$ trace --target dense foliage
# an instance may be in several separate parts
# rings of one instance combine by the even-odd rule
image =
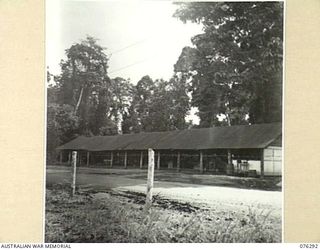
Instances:
[[[189,110],[189,98],[185,86],[174,78],[173,78],[168,81],[161,80],[163,79],[153,81],[149,76],[144,76],[132,89],[132,102],[128,110],[124,117],[122,125],[123,132],[126,133],[146,131],[150,132],[155,131],[165,131],[179,129],[183,129],[187,127],[185,120],[185,117]]]
[[[201,126],[206,127],[226,123],[230,125],[246,123],[257,123],[281,121],[282,109],[282,76],[283,32],[283,2],[218,2],[214,3],[196,2],[180,3],[175,15],[184,22],[190,21],[203,24],[203,33],[192,37],[193,46],[184,48],[175,66],[175,71],[184,76],[192,82],[192,105],[198,108],[201,121]],[[218,120],[218,116],[226,118],[222,121]]]
[[[148,75],[143,77],[135,85],[128,80],[118,77],[112,79],[108,77],[108,58],[103,47],[97,44],[97,40],[89,36],[85,40],[71,46],[66,52],[67,59],[61,62],[61,74],[53,77],[48,70],[48,89],[47,93],[48,99],[47,114],[47,162],[54,162],[57,158],[55,149],[60,145],[67,142],[79,135],[91,136],[96,135],[111,135],[121,133],[134,133],[144,131],[164,131],[178,129],[182,129],[186,127],[185,117],[189,109],[189,98],[184,83],[175,78],[168,81],[160,80],[153,81]]]

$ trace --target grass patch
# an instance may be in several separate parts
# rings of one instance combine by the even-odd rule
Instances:
[[[189,204],[172,201],[156,196],[153,207],[148,212],[144,210],[144,197],[134,193],[115,193],[111,192],[103,193],[78,193],[75,197],[70,197],[70,190],[66,187],[55,185],[47,188],[46,197],[46,223],[45,242],[127,242],[131,243],[140,242],[239,242],[281,242],[281,223],[280,219],[272,216],[272,211],[259,211],[252,208],[247,208],[243,210],[234,211],[226,209],[202,209]]]

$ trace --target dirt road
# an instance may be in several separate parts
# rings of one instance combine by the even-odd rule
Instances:
[[[155,181],[153,193],[167,199],[177,200],[206,207],[224,209],[231,211],[235,209],[246,210],[250,207],[252,209],[265,210],[272,211],[273,216],[281,218],[282,198],[282,192],[272,191],[251,190],[235,188],[200,185],[188,183],[161,181]],[[146,177],[147,174],[145,170],[114,170],[110,171],[83,169],[78,173],[77,184],[81,189],[92,189],[96,191],[103,191],[111,189],[115,191],[124,192],[128,191],[141,193],[145,193],[146,187],[146,178],[135,178],[135,173]],[[71,175],[70,168],[48,168],[46,178],[47,185],[58,183],[71,183]]]

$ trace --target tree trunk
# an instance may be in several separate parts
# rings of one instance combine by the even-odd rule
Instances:
[[[228,103],[227,106],[228,104],[226,111],[226,117],[228,125],[229,126],[231,126],[231,117],[230,119],[231,110],[229,105],[230,105],[228,101]]]
[[[77,113],[82,99],[83,93],[84,88],[82,87],[81,89],[79,98],[76,106],[75,109],[74,113],[76,114]]]

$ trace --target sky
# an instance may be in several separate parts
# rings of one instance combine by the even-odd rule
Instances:
[[[69,48],[72,44],[79,42],[88,35],[92,36],[98,39],[98,44],[106,48],[106,54],[110,57],[108,73],[111,78],[120,77],[131,80],[134,84],[145,75],[149,75],[153,80],[161,78],[168,80],[173,74],[173,66],[176,62],[184,46],[192,46],[191,41],[191,37],[202,32],[200,25],[191,23],[185,24],[172,16],[177,6],[170,1],[97,1],[47,0],[46,23],[46,58],[50,73],[55,74],[59,74],[60,70],[59,62],[65,57],[65,49]],[[194,115],[195,109],[192,109],[190,118],[197,124],[199,119]]]
[[[171,77],[173,73],[173,65],[177,60],[184,46],[191,46],[191,37],[197,34],[201,33],[201,26],[196,24],[189,23],[185,24],[172,16],[177,6],[169,1],[71,1],[47,0],[47,63],[52,73],[59,73],[59,62],[64,56],[65,49],[69,48],[71,45],[80,41],[89,35],[99,39],[97,43],[106,48],[106,53],[110,56],[109,67],[109,75],[112,77],[121,76],[119,77],[130,78],[133,82],[137,82],[142,76],[149,74],[153,79],[162,78],[166,79]]]

